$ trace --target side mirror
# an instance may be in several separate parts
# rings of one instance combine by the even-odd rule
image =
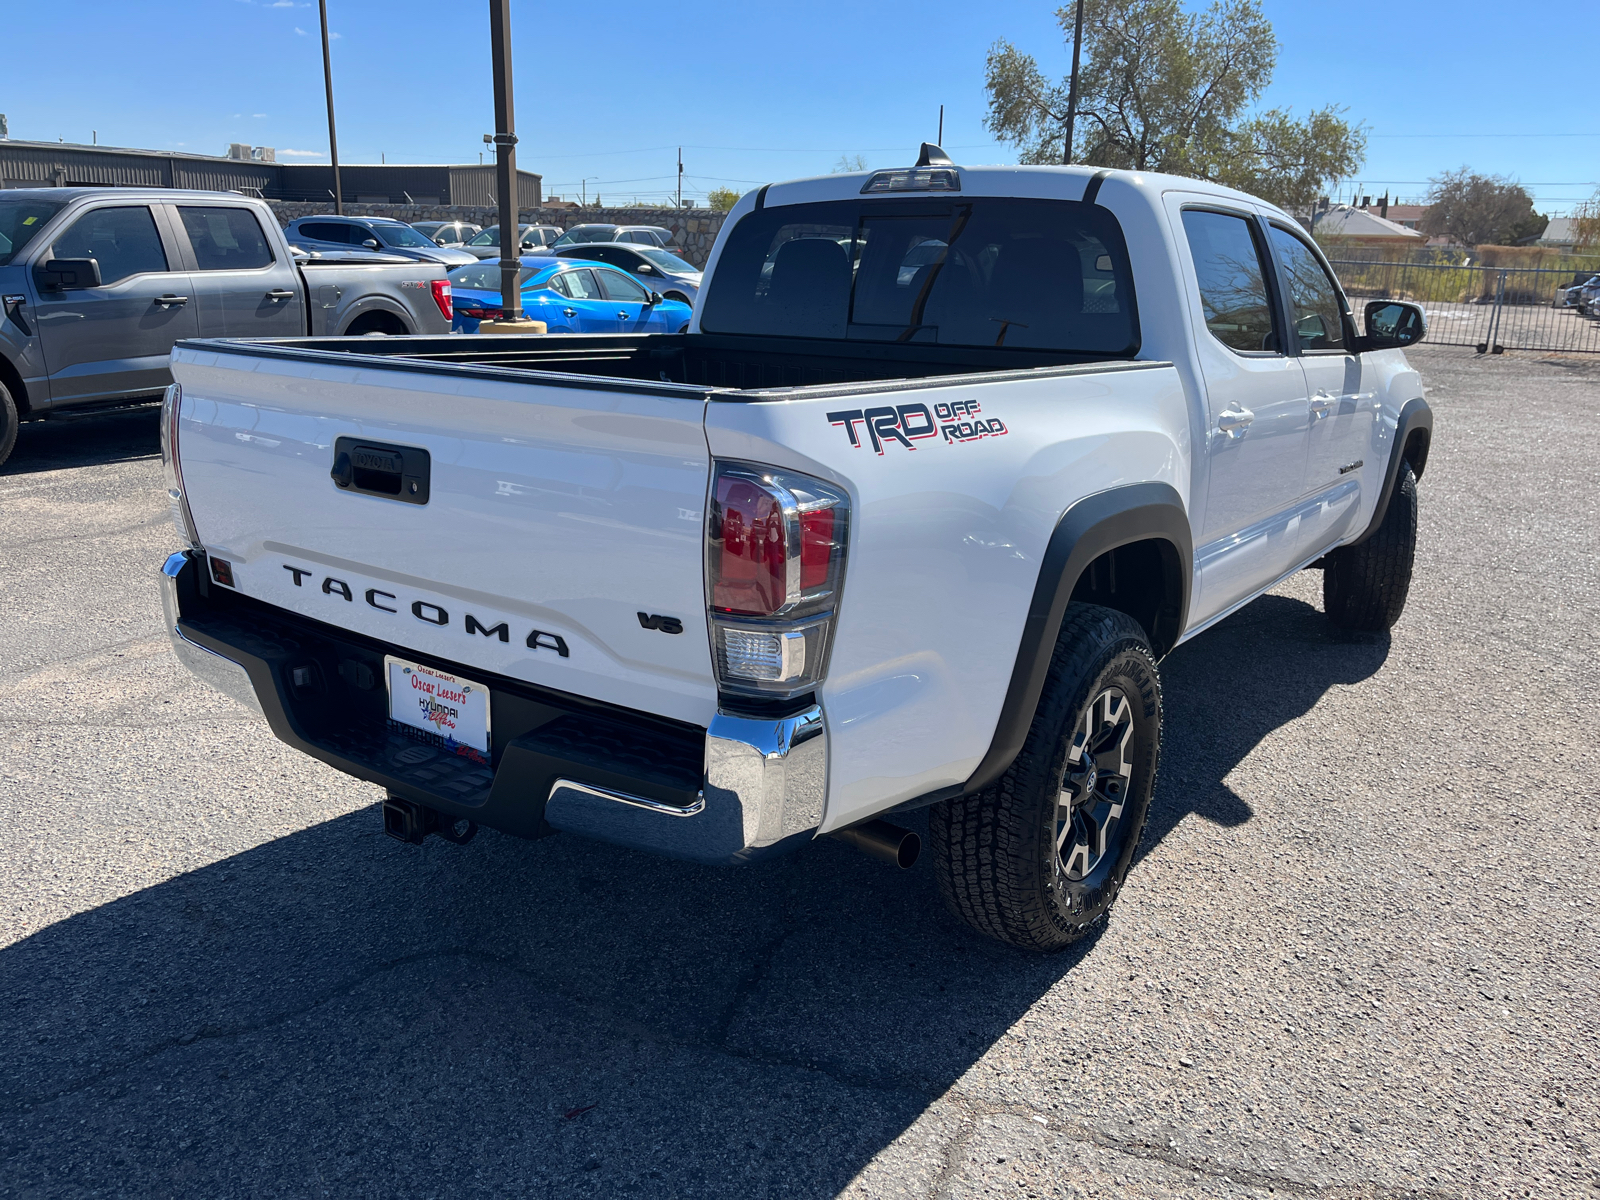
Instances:
[[[363,247],[372,250],[376,250],[380,249],[380,243],[375,239],[370,238],[365,240],[361,243]]]
[[[664,302],[664,298],[659,293],[652,290],[649,292],[648,303],[650,306],[658,305]]]
[[[1426,319],[1423,310],[1417,304],[1401,301],[1372,301],[1365,306],[1366,335],[1361,340],[1361,350],[1376,350],[1402,348],[1421,342],[1426,334]]]
[[[35,280],[42,291],[78,290],[101,287],[102,283],[98,261],[92,258],[61,259],[57,258],[39,264],[35,270]]]
[[[434,239],[436,245],[443,247],[449,244],[445,236],[441,236]]]

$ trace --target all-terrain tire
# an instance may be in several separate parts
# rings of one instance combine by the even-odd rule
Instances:
[[[1156,662],[1143,629],[1130,616],[1098,605],[1070,604],[1067,609],[1035,717],[1020,754],[997,782],[979,793],[939,803],[929,811],[929,847],[941,896],[954,914],[978,932],[1022,948],[1056,952],[1101,926],[1123,883],[1147,817],[1157,771],[1163,699]],[[1120,814],[1093,827],[1105,830],[1096,861],[1073,859],[1081,871],[1064,867],[1061,838],[1074,838],[1064,801],[1068,787],[1083,788],[1092,799],[1115,781]],[[1128,732],[1119,735],[1117,775],[1100,779],[1081,747],[1099,720],[1099,715],[1125,711],[1113,706],[1118,695],[1124,700]],[[1073,760],[1092,767],[1073,776]]]
[[[14,400],[4,385],[0,383],[0,466],[6,462],[14,448],[18,433],[19,415]]]
[[[1403,613],[1412,577],[1418,525],[1417,481],[1409,464],[1402,462],[1384,519],[1371,537],[1356,545],[1339,548],[1327,556],[1323,580],[1324,608],[1329,621],[1339,628],[1379,632],[1391,628]]]

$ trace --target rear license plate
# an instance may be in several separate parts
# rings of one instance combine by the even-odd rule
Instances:
[[[490,749],[490,692],[483,684],[387,655],[385,661],[388,686],[390,719],[395,722],[439,739],[447,745],[462,745],[487,755]]]

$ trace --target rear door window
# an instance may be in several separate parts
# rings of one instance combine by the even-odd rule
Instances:
[[[1240,352],[1278,352],[1282,347],[1276,331],[1264,262],[1252,231],[1252,224],[1246,217],[1205,210],[1185,210],[1181,216],[1198,280],[1203,318],[1210,333],[1225,345]]]
[[[102,285],[108,285],[137,274],[167,272],[169,267],[159,234],[148,205],[96,208],[78,218],[53,242],[53,257],[64,259],[93,258],[98,262]]]
[[[1137,352],[1138,336],[1131,272],[1120,227],[1107,209],[1078,202],[975,197],[969,200],[864,200],[766,208],[745,216],[730,234],[706,297],[702,326],[706,331],[1080,352],[1123,357]]]
[[[178,211],[193,248],[198,268],[203,271],[253,269],[270,266],[276,261],[255,214],[247,209],[212,206],[180,206]]]
[[[574,299],[587,300],[598,300],[603,298],[598,285],[589,269],[578,269],[562,272],[553,278],[552,285],[562,294]]]
[[[349,239],[348,235],[353,227],[341,223],[331,222],[304,222],[298,227],[300,235],[308,239],[348,245]]]
[[[1345,349],[1344,308],[1336,286],[1312,250],[1300,238],[1273,224],[1270,234],[1282,273],[1284,287],[1288,294],[1297,335],[1303,350],[1341,350]]]

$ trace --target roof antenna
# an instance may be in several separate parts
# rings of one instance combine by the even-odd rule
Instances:
[[[924,142],[921,147],[920,156],[915,166],[920,168],[933,166],[942,167],[954,167],[953,162],[943,150],[937,145]]]

